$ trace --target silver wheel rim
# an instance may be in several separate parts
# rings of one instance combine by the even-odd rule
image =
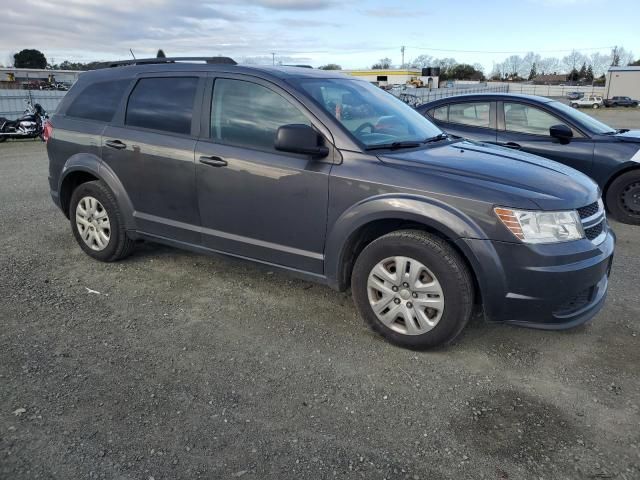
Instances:
[[[96,198],[89,196],[84,196],[77,204],[75,217],[77,230],[80,236],[86,245],[95,251],[100,251],[106,248],[109,243],[111,231],[109,218],[106,210],[100,202]]]
[[[420,335],[432,330],[438,323],[442,317],[444,311],[445,301],[441,285],[435,275],[424,264],[410,257],[396,256],[386,258],[374,266],[368,277],[367,288],[370,305],[377,318],[386,326],[392,330],[405,335]]]

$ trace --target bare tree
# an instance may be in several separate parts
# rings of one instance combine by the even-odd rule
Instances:
[[[432,66],[434,63],[434,59],[431,55],[422,54],[417,57],[410,62],[411,66],[414,68],[423,68]]]
[[[591,66],[595,77],[599,77],[605,73],[611,63],[611,56],[607,54],[603,54],[598,52],[595,52],[590,55],[588,64],[589,63]]]
[[[570,72],[576,70],[578,70],[583,63],[588,60],[586,56],[576,50],[572,50],[570,54],[562,58],[562,64],[566,72]]]
[[[513,55],[505,59],[504,66],[506,71],[505,73],[510,76],[514,77],[519,75],[519,72],[522,64],[522,60],[520,56],[516,55]]]

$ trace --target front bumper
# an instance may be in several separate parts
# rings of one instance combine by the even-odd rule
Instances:
[[[463,250],[471,251],[486,318],[490,321],[510,323],[528,327],[554,330],[570,328],[587,322],[600,311],[605,301],[615,245],[615,234],[607,228],[605,240],[597,246],[587,239],[557,244],[533,245],[485,240],[467,239],[460,240]]]

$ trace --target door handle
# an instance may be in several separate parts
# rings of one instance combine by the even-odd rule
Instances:
[[[221,167],[226,166],[228,165],[227,161],[219,157],[215,156],[200,156],[199,161],[199,162],[204,164],[207,165],[215,167]]]
[[[513,142],[507,142],[505,143],[501,143],[500,145],[505,147],[517,150],[519,150],[522,148],[520,144]]]
[[[126,148],[126,144],[119,140],[107,140],[105,143],[106,146],[119,150],[124,149]]]

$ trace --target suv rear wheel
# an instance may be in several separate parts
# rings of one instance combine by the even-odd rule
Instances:
[[[451,342],[462,330],[471,316],[473,305],[473,283],[468,268],[455,250],[439,237],[418,230],[402,230],[385,235],[375,240],[366,247],[357,258],[352,277],[352,292],[357,309],[368,325],[390,342],[409,348],[423,349]]]
[[[606,204],[612,216],[618,221],[629,224],[640,225],[640,170],[634,170],[621,175],[612,182],[607,191],[606,196]]]
[[[121,218],[121,214],[114,196],[107,186],[102,181],[91,181],[80,185],[75,189],[72,195],[69,208],[69,216],[73,233],[82,250],[94,259],[106,262],[116,261],[127,256],[132,252],[135,242],[127,237]]]

